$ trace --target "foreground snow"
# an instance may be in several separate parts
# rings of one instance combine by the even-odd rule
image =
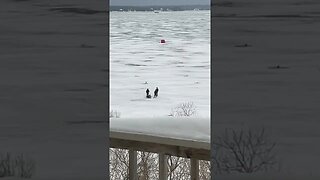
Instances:
[[[128,133],[148,135],[162,137],[178,139],[195,141],[204,142],[210,143],[210,118],[197,118],[187,117],[183,118],[171,117],[166,118],[116,118],[110,119],[110,131],[119,132],[124,132]]]

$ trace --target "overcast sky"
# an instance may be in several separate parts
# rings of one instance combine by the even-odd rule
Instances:
[[[210,0],[110,0],[110,5],[113,6],[125,5],[132,6],[141,6],[158,5],[208,5],[210,4]]]

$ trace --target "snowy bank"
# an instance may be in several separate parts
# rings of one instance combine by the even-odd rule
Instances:
[[[162,141],[167,144],[174,143],[182,143],[186,146],[190,146],[197,145],[199,148],[199,145],[206,149],[210,149],[210,118],[194,118],[190,117],[184,118],[168,117],[166,118],[118,118],[110,119],[110,137],[115,136],[127,136],[124,138],[128,138],[132,140],[141,140],[148,141],[157,140],[157,142]],[[174,139],[176,141],[169,141]]]

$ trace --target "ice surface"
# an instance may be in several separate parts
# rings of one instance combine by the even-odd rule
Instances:
[[[121,112],[121,117],[166,117],[177,104],[185,102],[194,102],[197,108],[197,115],[203,117],[209,117],[210,109],[210,11],[186,11],[182,12],[163,12],[159,13],[147,12],[110,12],[110,97],[111,105],[110,109]],[[159,87],[159,98],[145,99],[145,91],[148,87],[152,95],[156,87]],[[159,43],[161,39],[165,39],[167,43],[163,44]]]

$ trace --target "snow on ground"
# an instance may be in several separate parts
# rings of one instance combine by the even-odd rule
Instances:
[[[136,134],[141,134],[162,137],[177,139],[197,141],[210,143],[210,120],[207,118],[194,118],[190,117],[180,118],[173,117],[169,118],[159,118],[150,120],[150,118],[116,118],[110,119],[110,131],[119,132],[124,132]]]
[[[210,111],[210,25],[210,11],[185,11],[183,12],[163,12],[159,13],[147,12],[110,12],[110,19],[110,109],[121,112],[121,117],[166,117],[176,105],[185,102],[194,102],[197,108],[198,116],[203,117],[209,117]],[[156,87],[159,87],[159,94],[158,98],[152,99],[146,99],[144,94],[148,87],[152,95]],[[165,39],[167,43],[163,44],[159,43],[161,39]]]

